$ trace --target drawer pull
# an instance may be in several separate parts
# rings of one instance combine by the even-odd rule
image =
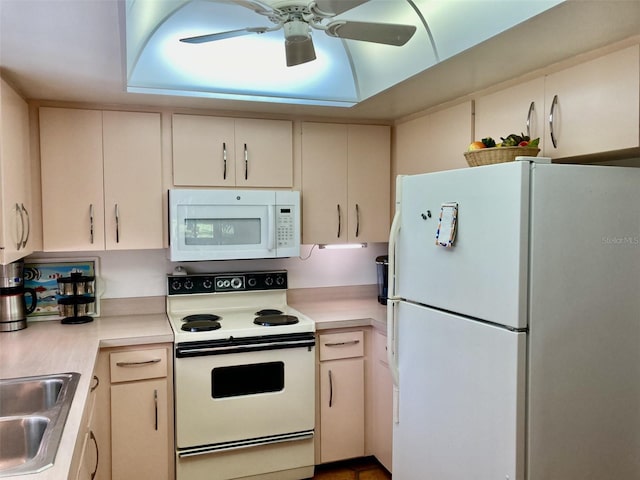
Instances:
[[[123,362],[118,362],[115,364],[119,367],[139,367],[157,363],[161,362],[161,358],[156,358],[156,359],[134,362],[128,362],[122,361]]]
[[[100,382],[98,377],[95,375],[93,375],[93,379],[95,382],[95,384],[90,387],[90,392],[91,392],[95,391],[98,387]]]
[[[329,347],[343,346],[350,345],[356,345],[360,343],[360,340],[356,339],[357,340],[354,340],[339,342],[325,343],[324,346]]]

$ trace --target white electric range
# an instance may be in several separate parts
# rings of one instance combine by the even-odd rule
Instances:
[[[223,480],[249,478],[253,480],[298,480],[313,476],[314,454],[313,442],[315,418],[315,323],[286,304],[287,271],[270,271],[168,276],[167,312],[175,337],[174,373],[175,378],[176,436],[176,464],[177,480]]]

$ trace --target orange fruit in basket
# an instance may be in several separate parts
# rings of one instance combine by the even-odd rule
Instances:
[[[468,151],[472,151],[474,150],[486,148],[486,147],[483,142],[479,141],[475,141],[470,144],[468,148]]]

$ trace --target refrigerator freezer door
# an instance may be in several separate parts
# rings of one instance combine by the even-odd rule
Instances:
[[[611,479],[640,479],[640,168],[557,165],[535,165],[532,171],[532,216],[530,350],[529,451],[529,480],[566,479],[594,480]]]
[[[402,181],[401,218],[400,231],[397,241],[396,276],[396,296],[418,303],[517,328],[526,328],[526,291],[528,230],[529,174],[530,164],[526,162],[514,162],[502,164],[405,177]],[[441,209],[444,204],[458,204],[454,243],[449,247],[439,246],[436,241]]]
[[[399,423],[394,425],[393,444],[393,480],[415,480],[524,479],[524,416],[526,337],[525,332],[516,332],[401,301],[398,316],[398,356],[400,373],[399,402]]]

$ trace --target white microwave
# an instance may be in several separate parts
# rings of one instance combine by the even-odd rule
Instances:
[[[296,191],[171,189],[169,193],[169,219],[170,261],[183,261],[243,259],[290,257],[300,255],[300,193]]]

